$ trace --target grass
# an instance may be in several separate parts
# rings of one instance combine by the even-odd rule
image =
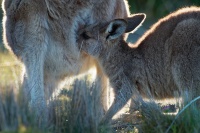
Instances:
[[[8,90],[1,93],[0,102],[0,131],[10,133],[10,132],[29,133],[41,132],[42,133],[52,132],[61,133],[79,133],[84,131],[84,133],[94,133],[99,132],[99,130],[103,133],[103,132],[107,133],[110,129],[106,127],[99,127],[98,124],[103,116],[103,112],[100,100],[99,89],[95,89],[99,86],[97,84],[93,84],[89,85],[90,84],[83,80],[77,81],[73,84],[73,90],[69,89],[70,90],[64,89],[63,93],[56,99],[51,103],[51,107],[50,116],[48,123],[43,124],[48,126],[43,130],[40,130],[34,120],[34,117],[28,109],[28,105],[24,104],[22,100],[20,95],[13,94],[12,87],[8,92]]]
[[[153,114],[156,119],[147,119],[144,115],[142,118],[143,123],[140,125],[139,126],[139,130],[140,128],[141,132],[156,133],[199,133],[200,129],[200,124],[199,126],[200,121],[200,117],[199,108],[197,108],[195,104],[189,104],[184,107],[186,108],[180,108],[178,114],[174,115],[169,114],[161,115],[159,117],[155,117],[158,115]]]
[[[94,83],[90,83],[85,80],[77,80],[69,87],[64,88],[59,97],[52,102],[51,105],[50,117],[48,123],[45,123],[46,127],[45,129],[40,129],[34,121],[34,117],[26,104],[24,103],[19,90],[21,85],[20,82],[21,65],[14,57],[6,52],[0,52],[0,133],[72,133],[110,133],[114,132],[119,133],[185,133],[198,133],[200,130],[200,117],[199,108],[196,107],[195,102],[191,104],[177,104],[173,105],[159,106],[155,105],[154,101],[145,103],[142,110],[131,112],[124,114],[124,113],[110,125],[106,125],[100,126],[99,123],[103,115],[102,105],[100,99],[100,86],[98,82]],[[169,113],[176,107],[178,110],[178,115]],[[16,88],[19,93],[15,93]],[[158,110],[161,111],[159,114]],[[169,109],[172,107],[173,109]]]
[[[22,68],[20,62],[18,61],[17,60],[14,56],[14,55],[9,54],[7,51],[1,51],[1,48],[0,50],[0,84],[1,88],[3,87],[10,86],[11,86],[11,85],[16,87],[19,88],[20,84],[20,74],[22,70]]]

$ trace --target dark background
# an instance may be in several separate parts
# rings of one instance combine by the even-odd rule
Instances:
[[[140,12],[145,13],[147,14],[147,18],[143,25],[139,30],[140,31],[136,32],[133,36],[132,34],[129,39],[133,42],[141,35],[155,22],[160,18],[163,17],[171,12],[172,12],[182,7],[189,6],[200,6],[200,0],[128,0],[129,2],[131,13],[138,13]],[[0,41],[1,39],[0,46],[2,49],[2,35],[0,35]],[[2,10],[0,10],[0,18],[2,21]],[[2,30],[2,25],[0,28],[1,32]],[[0,0],[1,3],[2,0]]]
[[[154,23],[159,19],[176,10],[187,6],[200,6],[200,0],[129,0],[130,9],[132,14],[135,13],[144,13],[148,16],[142,26],[136,32],[132,34],[130,34],[128,41],[133,42],[134,42]]]

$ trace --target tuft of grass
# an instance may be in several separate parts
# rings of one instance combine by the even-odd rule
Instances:
[[[169,133],[170,131],[170,129],[173,133],[177,133],[178,130],[178,133],[185,132],[191,132],[196,133],[200,131],[200,127],[198,123],[200,122],[200,115],[199,111],[200,111],[197,107],[195,103],[196,101],[200,99],[200,96],[196,98],[191,101],[178,112],[178,113],[168,128],[165,133]],[[176,120],[179,119],[178,121]],[[186,122],[181,122],[184,121]]]
[[[62,133],[62,132],[77,133],[82,133],[80,132],[89,133],[97,133],[99,132],[104,133],[109,133],[110,129],[105,126],[101,127],[99,127],[99,123],[103,115],[103,111],[101,101],[100,90],[101,92],[99,82],[97,82],[90,84],[87,81],[83,80],[79,81],[77,79],[72,87],[74,89],[70,90],[74,92],[67,92],[67,93],[72,95],[68,95],[69,98],[67,98],[68,100],[59,100],[54,101],[54,107],[53,128],[53,132]],[[62,106],[58,106],[56,105],[61,105]]]
[[[0,86],[4,88],[6,88],[6,86],[11,86],[15,87],[14,86],[19,89],[21,83],[20,79],[21,79],[22,66],[20,62],[17,60],[15,56],[11,54],[7,51],[1,51],[0,49]]]
[[[23,102],[23,98],[20,93],[16,94],[12,91],[12,88],[8,89],[9,88],[3,89],[7,91],[1,91],[0,98],[0,132],[7,133],[33,133],[37,132],[42,133],[84,133],[107,133],[111,132],[111,127],[106,125],[104,126],[99,126],[99,123],[103,115],[103,107],[102,109],[100,94],[101,96],[99,81],[91,84],[85,80],[76,80],[70,89],[64,89],[64,93],[54,100],[49,103],[49,118],[48,123],[44,123],[44,125],[47,125],[45,129],[40,129],[36,121],[35,123],[34,117],[27,104]]]
[[[148,116],[146,112],[142,111],[140,112],[141,118],[141,122],[136,126],[138,130],[139,133],[199,133],[200,129],[200,124],[199,126],[200,120],[200,110],[196,105],[195,103],[197,99],[194,99],[193,101],[188,104],[184,103],[181,105],[175,105],[178,106],[179,110],[177,114],[163,113],[159,113],[156,109],[150,108],[145,110],[148,111],[148,114],[151,114],[151,117]],[[152,106],[150,104],[149,107],[151,107]],[[155,107],[154,104],[152,107]]]

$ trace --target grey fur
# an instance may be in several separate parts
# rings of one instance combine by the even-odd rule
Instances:
[[[31,109],[35,112],[37,117],[45,116],[47,109],[46,100],[49,100],[53,92],[61,87],[61,84],[66,78],[85,72],[93,66],[99,67],[95,60],[89,56],[81,53],[76,44],[76,40],[77,32],[86,25],[98,22],[101,20],[111,20],[119,17],[121,18],[129,16],[129,12],[126,0],[3,0],[2,5],[4,14],[3,21],[3,39],[7,48],[15,54],[17,58],[21,60],[25,67],[23,86],[24,93],[30,104]],[[104,74],[98,68],[98,73],[105,78]]]
[[[109,35],[105,30],[109,24],[108,22],[103,22],[97,25],[87,27],[84,32],[91,35],[87,40],[82,37],[82,33],[80,33],[78,42],[84,44],[84,52],[94,56],[99,62],[104,71],[107,75],[115,92],[115,100],[106,114],[102,122],[108,122],[119,109],[121,109],[132,96],[134,94],[136,104],[139,104],[140,96],[149,98],[162,99],[174,97],[174,92],[178,92],[179,96],[183,92],[187,92],[190,98],[194,98],[200,95],[200,21],[200,8],[196,7],[189,7],[178,10],[161,19],[156,23],[134,44],[127,44],[121,35],[115,32],[115,38],[117,34],[120,36],[117,39],[107,40],[107,37],[113,35],[113,33]],[[124,20],[132,20],[132,23],[128,23],[127,28],[135,22],[142,22],[141,18],[132,16],[131,18]],[[114,20],[110,22],[113,23],[120,20]],[[122,20],[121,23],[125,23]]]

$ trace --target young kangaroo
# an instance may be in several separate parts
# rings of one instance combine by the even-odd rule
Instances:
[[[128,16],[129,12],[126,0],[54,0],[2,0],[2,6],[4,14],[3,23],[3,36],[4,42],[8,49],[14,53],[23,63],[25,67],[23,86],[24,93],[30,104],[31,109],[35,112],[38,117],[46,114],[47,108],[46,102],[52,95],[54,91],[59,89],[61,84],[65,78],[87,71],[93,65],[98,66],[95,60],[86,54],[81,54],[76,44],[76,34],[83,26],[104,20],[111,20],[115,18],[123,18]],[[105,79],[105,77],[99,68],[99,72]]]
[[[129,18],[123,19],[117,19],[112,21],[89,26],[79,32],[79,36],[78,43],[82,45],[83,51],[93,56],[98,60],[109,79],[115,91],[115,100],[106,114],[102,122],[108,122],[117,111],[123,107],[134,93],[136,98],[143,97],[161,99],[174,97],[174,92],[186,92],[193,98],[200,95],[200,8],[194,7],[181,9],[161,19],[134,44],[134,45],[126,43],[123,37],[124,33],[135,29],[146,16],[143,14],[137,14]],[[141,94],[138,96],[138,92]]]

